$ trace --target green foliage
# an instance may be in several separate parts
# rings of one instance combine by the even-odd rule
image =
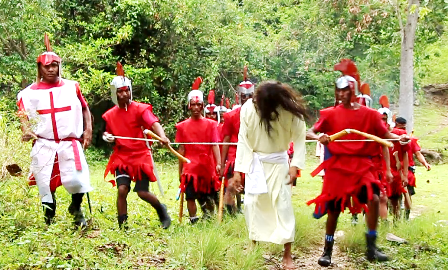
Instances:
[[[195,78],[200,75],[204,78],[203,91],[216,89],[218,98],[223,94],[233,99],[235,86],[242,80],[243,65],[249,65],[249,78],[258,82],[268,79],[273,79],[288,83],[301,92],[313,115],[320,108],[331,105],[333,101],[333,82],[337,74],[333,73],[332,66],[343,57],[354,59],[357,63],[363,80],[370,83],[375,100],[380,94],[396,95],[398,87],[401,34],[398,13],[405,13],[406,1],[398,1],[398,9],[387,1],[371,0],[318,1],[310,0],[300,2],[289,0],[261,2],[256,0],[234,1],[165,0],[151,1],[132,0],[120,1],[100,0],[90,1],[78,0],[56,1],[14,0],[0,4],[1,43],[0,56],[0,85],[3,97],[13,101],[17,91],[33,81],[35,74],[35,57],[44,50],[42,39],[44,32],[49,32],[54,51],[63,58],[64,77],[79,81],[96,120],[95,138],[105,129],[100,115],[112,106],[109,95],[109,84],[113,76],[116,62],[121,61],[125,67],[126,74],[132,79],[135,99],[153,104],[156,113],[172,138],[175,132],[174,125],[188,116],[186,109],[186,96]],[[429,56],[425,47],[438,40],[444,29],[446,3],[440,0],[422,2],[420,21],[416,41],[416,67]],[[9,102],[7,108],[12,110],[14,102]],[[423,71],[417,82],[427,74]],[[438,71],[443,74],[442,66]]]

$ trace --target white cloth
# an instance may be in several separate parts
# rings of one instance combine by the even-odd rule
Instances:
[[[241,107],[240,126],[235,164],[235,171],[246,173],[246,192],[244,200],[244,211],[250,240],[283,244],[293,242],[295,233],[295,220],[291,197],[291,186],[287,184],[289,180],[289,167],[286,154],[290,141],[294,142],[294,155],[290,165],[304,170],[305,156],[305,122],[283,109],[279,109],[279,120],[271,122],[273,128],[268,136],[264,125],[260,123],[260,118],[251,99]],[[261,163],[262,171],[265,180],[267,193],[253,194],[247,192],[247,178],[254,162]],[[253,169],[260,175],[260,169]],[[276,161],[272,161],[273,156]]]
[[[79,141],[75,141],[76,149],[73,146],[73,140],[65,141],[63,139],[80,138],[83,133],[83,119],[82,106],[78,97],[79,85],[77,82],[63,79],[59,86],[46,89],[34,89],[34,83],[18,93],[18,100],[23,106],[28,117],[33,131],[39,138],[35,143],[32,149],[31,154],[32,161],[31,166],[31,171],[36,181],[42,201],[52,203],[53,201],[50,190],[50,182],[56,153],[58,155],[60,174],[62,184],[70,194],[79,193],[84,193],[93,190],[90,183],[88,166],[84,156],[83,149]],[[75,161],[75,151],[79,152],[79,158],[81,170],[76,170]],[[62,141],[54,140],[58,139]]]
[[[273,153],[265,155],[254,152],[253,154],[253,158],[250,171],[246,176],[245,181],[245,192],[249,194],[259,194],[268,193],[267,189],[266,178],[263,169],[263,164],[261,163],[281,164],[285,163],[288,164],[288,156],[286,151],[277,153]]]

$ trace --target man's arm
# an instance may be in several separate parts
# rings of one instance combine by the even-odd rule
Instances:
[[[390,161],[390,154],[388,148],[386,146],[382,146],[383,157],[386,165],[386,176],[389,183],[392,183],[393,181],[393,176],[391,172]]]
[[[220,176],[221,172],[221,164],[219,163],[221,160],[220,154],[219,147],[218,145],[213,145],[213,147],[212,147],[215,160],[216,164],[217,164],[216,166],[216,170]]]
[[[222,169],[225,168],[225,165],[228,153],[229,147],[230,146],[225,144],[222,146],[221,161],[221,167]],[[230,135],[229,137],[228,135],[224,137],[223,142],[225,143],[229,143],[230,141]],[[222,177],[224,172],[221,169],[221,173],[220,177]]]
[[[318,135],[316,132],[314,127],[313,127],[309,129],[306,134],[306,139],[311,140],[317,140],[324,145],[328,145],[330,142],[330,136],[324,133],[322,133]]]
[[[85,149],[91,144],[92,138],[92,117],[89,109],[88,106],[82,108],[82,111],[84,123],[83,142],[83,148]]]
[[[162,140],[161,141],[164,145],[168,145],[170,142],[170,141],[166,136],[163,128],[159,122],[154,122],[151,128]]]
[[[408,176],[409,160],[407,151],[404,151],[403,156],[403,177],[404,177],[403,181],[403,185],[406,186],[407,186],[408,182]]]
[[[420,151],[416,151],[415,154],[418,160],[421,164],[425,166],[428,171],[431,170],[431,166],[426,160],[422,153]]]

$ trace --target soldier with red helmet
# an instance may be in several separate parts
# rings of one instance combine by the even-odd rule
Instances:
[[[384,138],[406,140],[410,138],[402,138],[390,133],[382,122],[377,111],[360,105],[356,100],[360,83],[360,78],[355,64],[350,59],[344,59],[339,63],[335,65],[335,70],[342,71],[343,75],[336,80],[335,87],[336,98],[339,102],[333,107],[321,110],[320,118],[308,132],[307,138],[318,140],[323,144],[327,146],[331,157],[321,164],[312,174],[316,175],[320,170],[325,169],[325,173],[322,191],[318,197],[308,202],[308,204],[315,203],[317,212],[327,211],[328,215],[327,219],[324,251],[317,263],[322,266],[330,266],[334,240],[334,235],[339,215],[347,207],[353,212],[357,212],[361,208],[367,209],[367,224],[368,230],[366,234],[367,250],[366,255],[369,260],[385,261],[389,258],[376,247],[379,195],[382,185],[377,176],[371,157],[378,152],[378,145],[374,142],[363,141],[364,137],[360,135],[351,133],[346,135],[345,139],[354,141],[345,143],[341,142],[331,143],[330,136],[346,129],[354,129]]]

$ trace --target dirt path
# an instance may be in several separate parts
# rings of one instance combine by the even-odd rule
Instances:
[[[322,254],[324,246],[323,242],[318,246],[317,246],[310,251],[299,256],[293,256],[295,264],[298,269],[304,269],[308,270],[315,269],[353,269],[357,269],[354,263],[347,255],[347,254],[341,251],[340,250],[337,244],[337,237],[336,235],[332,258],[332,263],[330,267],[325,268],[319,266],[317,262]],[[273,256],[265,255],[264,257],[269,270],[277,270],[282,269],[281,264],[281,253],[277,256]],[[343,233],[339,235],[342,237]],[[337,234],[339,231],[335,233]]]

